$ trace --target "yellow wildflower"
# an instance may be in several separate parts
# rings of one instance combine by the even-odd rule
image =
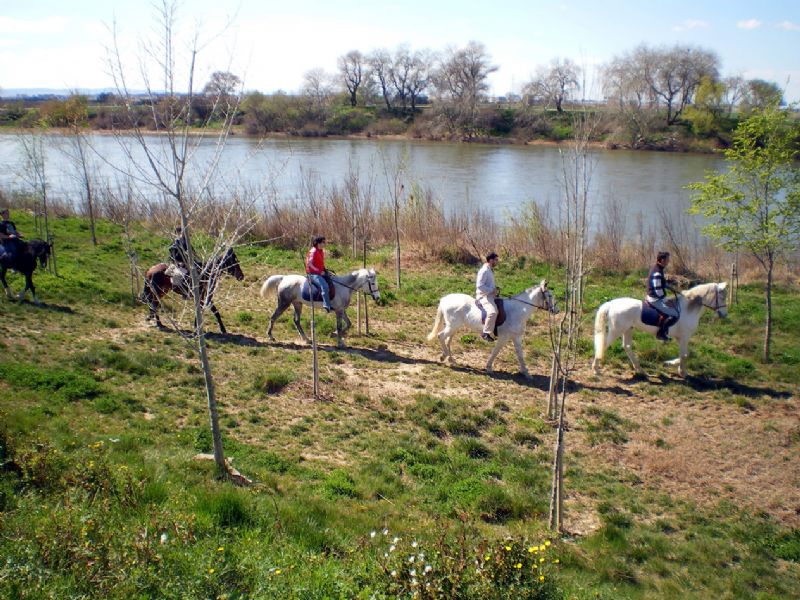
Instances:
[[[543,575],[540,575],[539,580],[541,582],[543,582],[545,578]]]
[[[538,551],[538,549],[534,546],[532,546],[528,548],[528,552],[530,553],[534,553]]]
[[[218,553],[219,552],[223,552],[224,551],[224,547],[221,546],[217,548]]]
[[[551,541],[549,540],[548,539],[545,543],[546,546],[550,546],[551,545]]]
[[[511,546],[506,545],[505,548],[506,551],[510,551],[512,549]]]
[[[281,574],[281,569],[277,569],[275,572],[276,576],[277,575]]]
[[[521,563],[517,563],[513,566],[517,569],[521,569],[522,568],[522,564]]]
[[[543,558],[542,556],[539,560],[540,563],[543,563],[545,560],[544,556]]]
[[[208,574],[213,574],[215,570],[214,568],[210,568],[208,572],[210,573]]]

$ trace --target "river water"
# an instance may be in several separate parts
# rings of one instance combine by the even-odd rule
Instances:
[[[403,180],[408,188],[414,183],[429,191],[446,209],[454,211],[477,206],[491,210],[502,223],[512,221],[523,204],[534,201],[543,206],[556,207],[563,199],[562,154],[557,147],[548,145],[521,146],[364,139],[256,139],[231,137],[223,150],[219,172],[225,174],[223,186],[263,189],[265,201],[290,201],[303,195],[310,180],[322,187],[341,186],[349,175],[356,172],[361,187],[371,186],[373,198],[381,202],[390,198],[387,178],[392,180],[398,164],[404,164]],[[596,149],[592,151],[591,204],[595,226],[602,221],[602,211],[612,200],[620,205],[629,229],[640,214],[645,224],[652,225],[658,222],[660,209],[672,214],[685,213],[690,197],[685,185],[702,179],[706,171],[722,169],[723,161],[717,156],[707,155]],[[63,136],[44,136],[46,174],[50,196],[57,198],[79,198],[78,185],[73,176],[74,168],[60,149],[65,143]],[[120,181],[130,162],[115,136],[95,135],[90,139],[95,155],[93,161],[100,180],[111,182]],[[17,136],[5,134],[0,136],[0,189],[25,190],[25,156]],[[215,139],[203,139],[197,155],[201,163],[213,154]],[[150,138],[156,145],[160,138]]]

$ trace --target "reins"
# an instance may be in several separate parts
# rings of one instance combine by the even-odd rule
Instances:
[[[533,307],[537,309],[549,311],[551,310],[551,307],[543,307],[527,301],[517,298],[514,296],[507,297],[502,300],[511,300],[525,304]]]

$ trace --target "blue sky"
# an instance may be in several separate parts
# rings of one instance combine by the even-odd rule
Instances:
[[[185,0],[178,6],[181,30],[202,29],[201,39],[211,40],[199,57],[201,80],[215,70],[229,70],[244,77],[247,89],[296,91],[301,85],[303,73],[317,67],[334,72],[337,57],[353,49],[364,51],[407,43],[414,49],[442,49],[476,40],[483,43],[499,70],[491,77],[492,93],[499,95],[519,90],[539,66],[567,56],[588,69],[588,98],[601,95],[591,76],[601,64],[643,42],[652,45],[692,44],[713,50],[721,57],[722,74],[768,79],[785,88],[788,101],[800,101],[800,0],[659,1],[511,0],[475,3],[452,0],[406,1],[292,0]],[[0,88],[100,88],[112,86],[105,63],[111,38],[109,27],[115,21],[126,64],[135,65],[137,41],[153,31],[156,19],[150,3],[115,0],[0,0]]]

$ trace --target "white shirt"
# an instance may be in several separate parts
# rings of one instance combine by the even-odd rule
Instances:
[[[476,280],[476,295],[487,295],[495,291],[496,288],[493,270],[489,263],[485,263],[478,272]]]

